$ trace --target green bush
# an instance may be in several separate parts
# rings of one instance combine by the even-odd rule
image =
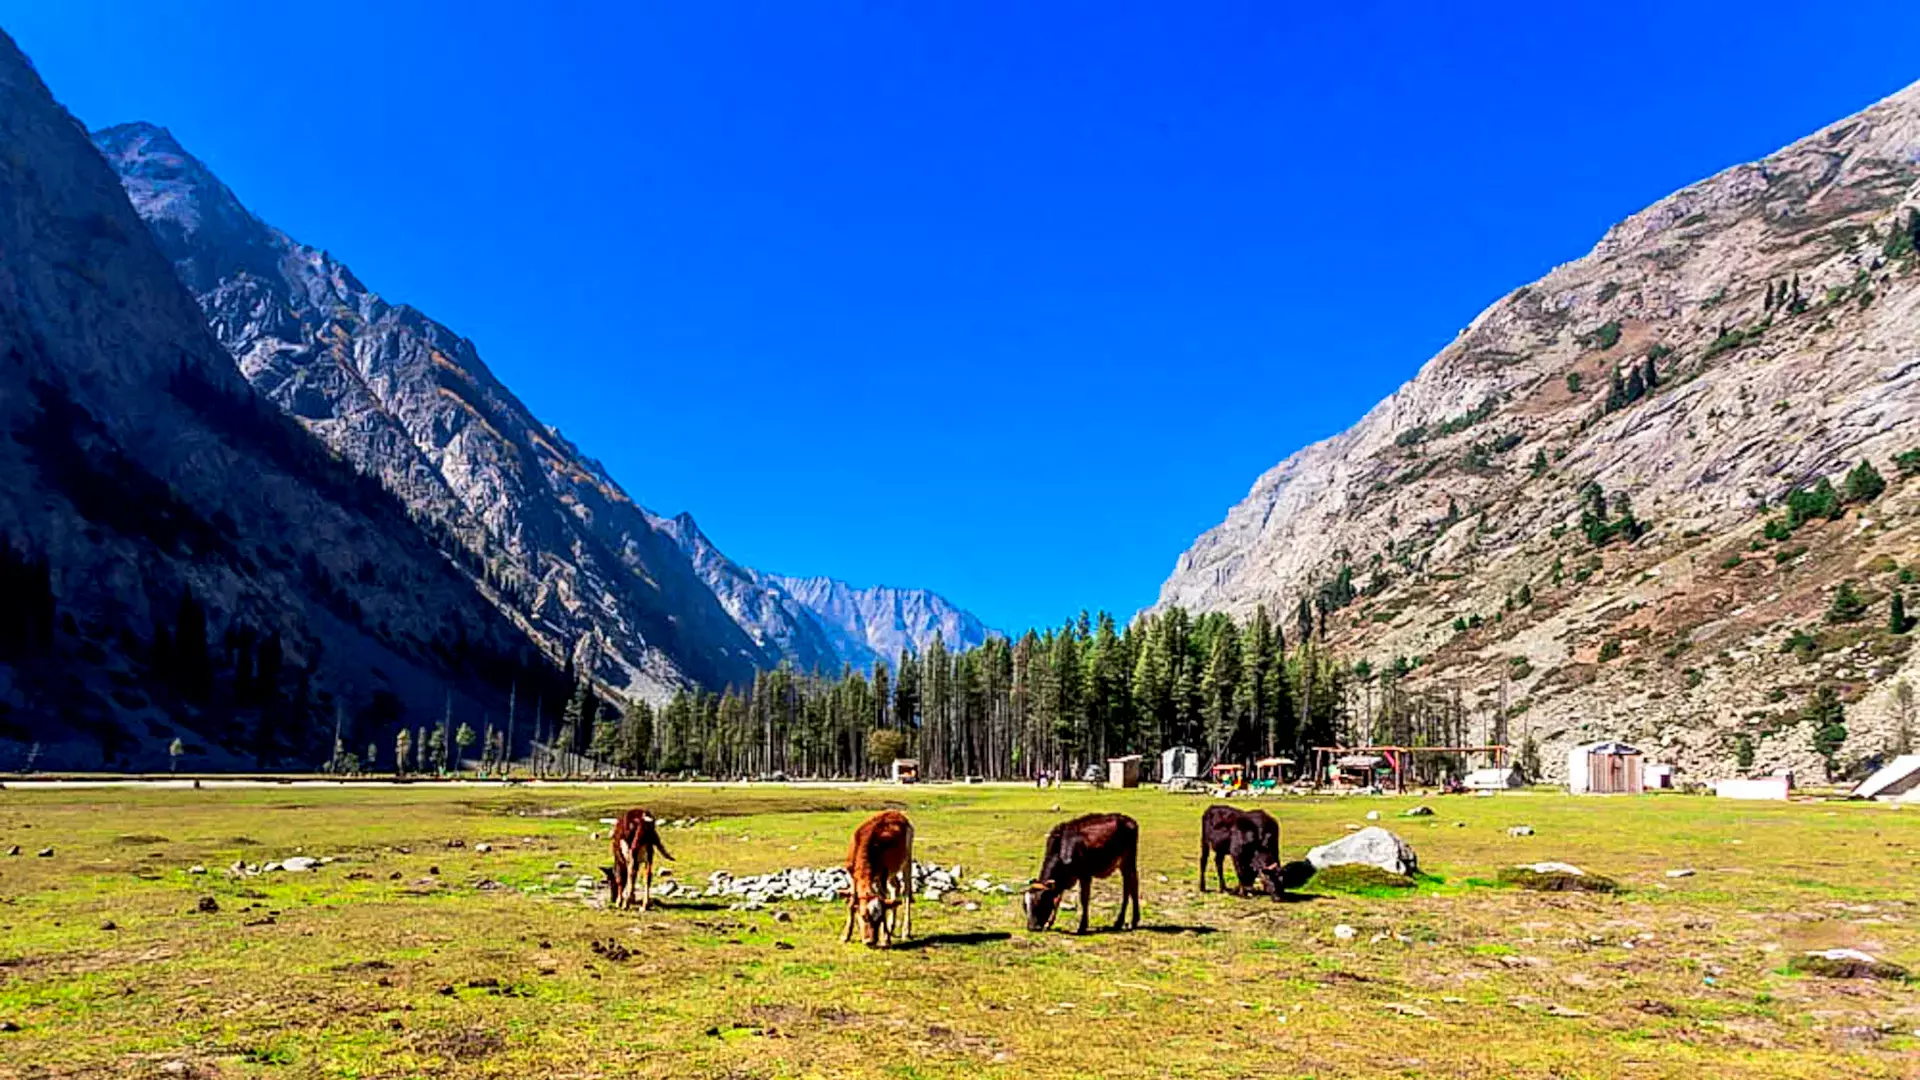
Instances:
[[[1569,392],[1575,394],[1579,393],[1581,389],[1583,378],[1579,372],[1570,372],[1565,377],[1566,386]],[[1920,458],[1920,451],[1913,451],[1916,459]],[[1920,466],[1920,460],[1916,461],[1916,466]]]
[[[1872,501],[1885,491],[1886,482],[1869,461],[1863,460],[1845,476],[1841,490],[1847,503],[1863,503]]]
[[[1824,517],[1835,521],[1844,515],[1844,508],[1838,493],[1824,476],[1812,489],[1794,488],[1787,497],[1788,525],[1792,530],[1816,517]]]
[[[1603,642],[1598,655],[1599,662],[1606,663],[1620,656],[1622,651],[1622,646],[1618,640],[1610,638]]]
[[[1920,472],[1920,449],[1913,449],[1897,453],[1893,459],[1896,466],[1902,475],[1912,475]]]
[[[1842,580],[1836,589],[1825,617],[1829,623],[1844,623],[1858,621],[1865,615],[1866,603],[1856,590],[1851,580]]]
[[[1586,346],[1604,351],[1609,350],[1617,344],[1621,335],[1620,324],[1616,321],[1610,321],[1588,333],[1580,336],[1579,341]]]
[[[1731,554],[1724,558],[1719,564],[1722,569],[1731,569],[1736,568],[1741,565],[1744,561],[1740,555],[1736,554]]]

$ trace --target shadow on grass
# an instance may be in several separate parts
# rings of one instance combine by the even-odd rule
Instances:
[[[714,901],[671,901],[657,898],[647,911],[643,912],[637,908],[629,909],[634,915],[680,912],[712,912],[728,910],[726,904]],[[609,909],[617,914],[623,909]]]
[[[1188,925],[1168,924],[1150,924],[1129,928],[1118,928],[1109,924],[1093,926],[1088,930],[1087,936],[1108,934],[1143,933],[1170,935],[1190,934],[1198,936],[1216,933],[1216,928],[1201,924]]]
[[[988,944],[1008,940],[1011,936],[1010,932],[998,931],[994,932],[979,932],[936,934],[899,941],[889,946],[893,950],[909,950],[951,946],[971,946]]]

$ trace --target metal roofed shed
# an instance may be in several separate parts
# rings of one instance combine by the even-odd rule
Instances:
[[[1642,752],[1631,745],[1616,741],[1605,741],[1573,747],[1568,754],[1568,787],[1572,794],[1639,794],[1643,793]]]
[[[1858,785],[1850,794],[1849,798],[1909,801],[1920,795],[1920,754],[1898,755]]]
[[[1119,788],[1134,788],[1139,787],[1142,757],[1136,754],[1107,759],[1108,782],[1111,786]]]

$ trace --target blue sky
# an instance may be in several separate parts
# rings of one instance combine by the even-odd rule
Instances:
[[[1287,452],[1347,427],[1497,297],[1587,250],[1611,223],[1697,178],[1766,153],[1919,78],[1920,4],[1641,4],[1313,5],[1270,3],[559,4],[536,20],[520,5],[169,3],[0,0],[0,18],[60,97],[89,127],[140,118],[168,126],[262,217],[341,258],[388,300],[411,303],[471,338],[503,380],[656,511],[690,510],[725,552],[768,570],[937,589],[1003,629],[1058,622],[1085,606],[1129,613],[1152,600],[1177,555]]]

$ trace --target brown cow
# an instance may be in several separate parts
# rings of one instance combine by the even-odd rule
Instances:
[[[1029,931],[1049,929],[1057,915],[1059,897],[1067,889],[1078,884],[1080,905],[1078,934],[1088,930],[1091,880],[1110,876],[1117,868],[1122,874],[1123,896],[1115,929],[1127,928],[1128,904],[1132,903],[1132,928],[1138,928],[1140,916],[1137,858],[1139,828],[1136,821],[1125,814],[1096,814],[1079,817],[1055,826],[1048,835],[1041,873],[1023,896]]]
[[[1236,868],[1237,895],[1247,896],[1257,877],[1265,882],[1270,896],[1277,901],[1283,892],[1281,865],[1278,858],[1279,826],[1273,817],[1263,810],[1243,811],[1224,803],[1207,808],[1202,819],[1199,885],[1201,893],[1207,892],[1206,877],[1210,855],[1221,892],[1227,891],[1223,870],[1224,861],[1230,857]]]
[[[675,860],[661,840],[655,819],[647,810],[636,808],[625,812],[614,826],[611,843],[614,865],[610,878],[613,906],[627,908],[633,907],[636,886],[644,884],[638,905],[644,912],[650,905],[655,851],[671,862]]]
[[[856,919],[860,920],[865,945],[886,948],[895,935],[910,939],[913,895],[913,828],[905,813],[888,809],[872,816],[854,832],[846,866],[853,884],[848,893],[848,916],[842,942],[851,941]],[[904,902],[904,916],[899,910]]]

